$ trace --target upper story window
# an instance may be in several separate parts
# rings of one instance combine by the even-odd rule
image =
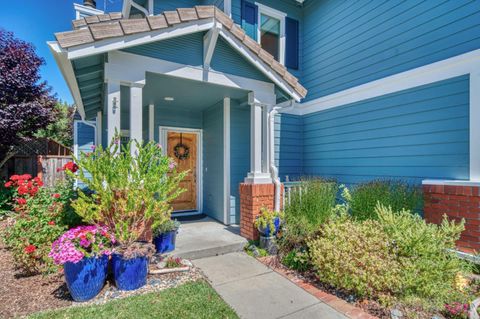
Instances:
[[[258,31],[257,40],[263,49],[270,53],[276,60],[283,64],[285,63],[285,19],[287,15],[282,12],[264,5],[257,2],[255,4],[258,8]]]

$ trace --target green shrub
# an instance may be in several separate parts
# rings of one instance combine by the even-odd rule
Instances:
[[[387,235],[383,230],[379,222],[371,220],[359,223],[344,215],[343,215],[324,224],[317,237],[308,241],[309,255],[320,280],[336,287],[354,292],[358,297],[378,297],[387,298],[397,293],[401,287],[400,276],[400,270]]]
[[[377,219],[375,208],[378,202],[393,209],[393,211],[398,211],[405,209],[412,212],[416,212],[421,209],[423,196],[420,188],[401,181],[377,181],[379,180],[361,184],[355,187],[351,191],[351,198],[349,203],[351,215],[358,220]]]
[[[308,253],[305,251],[293,250],[289,252],[282,258],[282,264],[291,269],[301,271],[299,272],[304,272],[310,269],[311,265],[310,265]]]
[[[468,263],[458,258],[453,251],[455,244],[464,228],[463,222],[459,224],[444,219],[441,225],[428,224],[420,216],[412,214],[406,210],[396,212],[391,208],[378,204],[375,210],[382,228],[394,248],[397,261],[400,266],[402,287],[400,294],[402,299],[412,303],[418,303],[426,307],[441,308],[447,302],[461,300],[450,300],[461,297],[455,287],[456,277],[468,271]]]
[[[85,222],[91,224],[104,224],[114,233],[122,251],[130,251],[134,254],[135,244],[150,228],[155,229],[169,219],[172,208],[170,203],[184,191],[179,185],[188,172],[177,172],[175,161],[164,155],[160,146],[152,142],[142,144],[134,140],[130,141],[126,146],[120,149],[120,142],[118,138],[114,138],[106,148],[98,147],[90,154],[81,154],[75,161],[79,168],[76,177],[84,183],[89,190],[93,192],[91,196],[80,190],[78,199],[73,202],[72,206]],[[135,146],[137,155],[132,155],[131,150]],[[70,176],[74,177],[73,172],[67,172]]]
[[[300,183],[301,191],[293,191],[290,198],[290,204],[286,205],[285,210],[285,223],[280,244],[282,250],[287,252],[293,249],[303,249],[305,246],[305,240],[317,231],[321,225],[331,218],[334,214],[333,208],[335,207],[337,194],[339,190],[338,184],[333,181],[318,179],[305,179]]]
[[[445,218],[441,225],[428,224],[421,217],[406,210],[395,211],[391,208],[378,204],[375,208],[376,220],[359,221],[345,214],[331,220],[322,226],[316,237],[308,240],[309,255],[313,266],[321,280],[338,288],[351,291],[360,297],[370,297],[385,303],[396,301],[414,307],[420,307],[427,311],[442,311],[445,304],[456,302],[470,302],[475,294],[471,291],[460,287],[469,269],[468,263],[458,258],[452,250],[464,228],[463,223],[457,224],[449,221]]]

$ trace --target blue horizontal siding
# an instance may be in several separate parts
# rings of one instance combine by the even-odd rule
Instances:
[[[244,58],[237,53],[226,41],[221,38],[219,38],[217,42],[215,50],[212,58],[211,65],[212,69],[218,71],[235,75],[259,80],[263,81],[272,82],[254,66]]]
[[[230,116],[231,120],[230,133],[230,155],[230,182],[231,204],[231,208],[230,223],[240,223],[240,207],[239,184],[242,183],[250,170],[250,108],[247,106],[240,106],[237,100],[231,100],[231,109]]]
[[[223,121],[223,102],[219,102],[203,112],[203,131],[204,163],[204,173],[203,177],[204,193],[204,213],[213,218],[222,222],[224,219],[224,185],[223,170],[224,166],[223,157],[224,144],[223,137],[223,132],[224,128]]]
[[[201,66],[203,63],[203,33],[199,32],[183,36],[165,40],[142,45],[124,49],[122,51],[149,57],[185,64],[196,66]]]
[[[202,0],[201,3],[203,5],[213,5],[222,10],[223,12],[224,8],[224,0]]]
[[[303,133],[304,137],[303,170],[306,175],[316,175],[335,178],[344,183],[350,184],[378,178],[397,178],[417,182],[425,178],[448,179],[469,179],[469,79],[467,75],[427,85],[303,116]]]
[[[466,0],[450,1],[362,1],[307,1],[304,10],[303,72],[301,80],[309,91],[307,101],[363,84],[375,80],[480,48],[480,7],[477,1]]]
[[[193,7],[202,3],[202,1],[198,0],[154,0],[154,14],[157,15],[162,13],[165,11],[172,11],[177,9],[178,8],[188,8]]]
[[[286,114],[278,114],[275,118],[275,161],[278,168],[281,180],[285,180],[287,175],[292,179],[297,178],[303,174],[303,120],[301,116]]]

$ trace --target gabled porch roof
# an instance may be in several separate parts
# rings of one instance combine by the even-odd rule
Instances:
[[[294,99],[298,101],[305,97],[307,91],[287,69],[273,58],[267,51],[263,50],[257,42],[252,39],[224,13],[220,10],[212,6],[197,6],[193,8],[182,8],[175,11],[167,11],[162,14],[141,19],[122,19],[121,14],[115,13],[84,18],[73,21],[74,30],[55,34],[58,42],[50,43],[52,49],[70,87],[80,110],[83,110],[84,97],[80,87],[71,61],[102,54],[107,52],[126,48],[203,31],[209,31],[205,41],[204,54],[205,61],[204,67],[208,68],[208,64],[215,48],[216,38],[219,34],[240,54],[264,74],[276,85]]]

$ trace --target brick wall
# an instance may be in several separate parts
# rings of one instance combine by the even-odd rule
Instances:
[[[259,215],[262,207],[273,210],[274,208],[274,194],[275,188],[274,184],[249,184],[241,183],[239,187],[240,201],[240,234],[244,237],[250,240],[257,239],[260,237],[258,231],[254,226],[255,218]],[[280,193],[283,194],[283,189]]]
[[[450,220],[461,221],[463,217],[465,221],[465,230],[462,234],[460,239],[457,243],[458,247],[464,250],[469,251],[475,250],[480,251],[480,191],[478,186],[432,185],[423,185],[425,203],[424,212],[424,216],[426,221],[431,223],[440,224],[445,213]]]

